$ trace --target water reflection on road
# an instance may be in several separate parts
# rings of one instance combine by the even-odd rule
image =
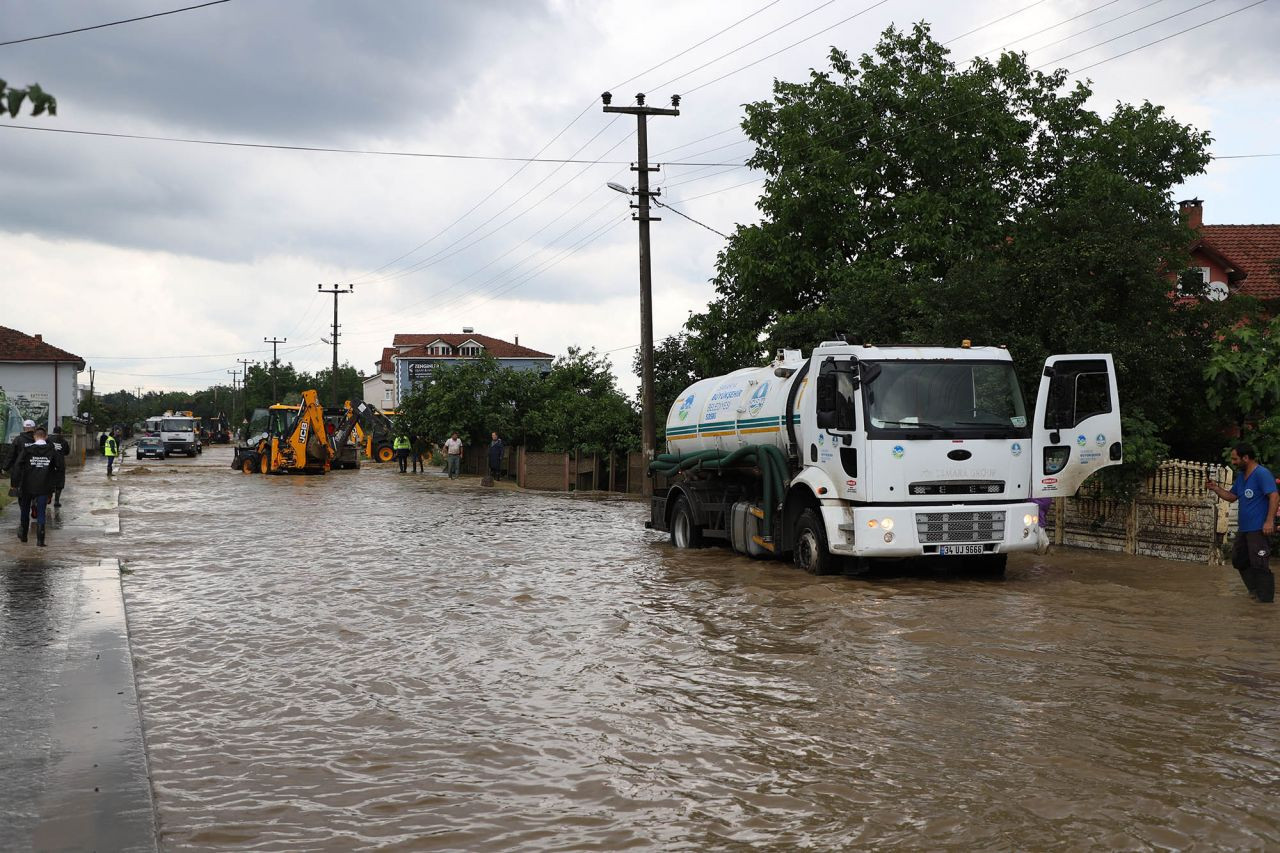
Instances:
[[[1004,583],[940,578],[811,578],[784,564],[747,560],[718,549],[679,553],[644,528],[642,504],[490,490],[379,466],[322,477],[269,478],[234,474],[222,448],[191,465],[159,465],[127,477],[123,497],[126,597],[164,844],[169,848],[398,849],[849,847],[1264,847],[1279,844],[1280,613],[1247,600],[1230,570],[1072,551],[1015,561]]]

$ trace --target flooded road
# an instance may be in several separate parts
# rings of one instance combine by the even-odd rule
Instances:
[[[1275,848],[1280,838],[1280,611],[1247,599],[1234,570],[1075,551],[1014,560],[1003,583],[941,578],[813,578],[783,563],[752,561],[718,548],[679,553],[643,527],[644,505],[495,490],[377,465],[321,477],[248,477],[229,470],[230,451],[219,447],[198,460],[132,466],[121,479],[126,601],[163,844],[166,849],[340,850],[357,849],[900,849]]]

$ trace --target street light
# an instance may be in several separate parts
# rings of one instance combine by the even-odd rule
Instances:
[[[608,182],[607,187],[613,190],[630,196],[632,193],[630,189],[616,182]]]

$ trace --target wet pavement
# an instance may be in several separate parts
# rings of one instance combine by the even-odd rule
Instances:
[[[0,551],[0,713],[3,735],[0,740],[0,850],[156,850],[156,828],[122,595],[120,568],[115,558],[94,559],[85,553],[118,543],[117,491],[100,468],[92,467],[84,474],[72,473],[61,511],[50,510],[49,547],[36,549],[34,528],[26,545],[16,541],[17,508],[11,505],[0,518],[4,536]]]
[[[532,849],[1262,849],[1280,846],[1280,612],[1247,599],[1233,570],[1076,550],[1014,560],[1004,582],[942,577],[813,578],[785,564],[750,560],[716,548],[679,553],[644,527],[640,503],[496,490],[378,465],[321,477],[250,477],[230,471],[230,450],[218,447],[199,459],[135,465],[121,477],[121,532],[112,546],[127,568],[124,585],[162,845],[169,850]]]

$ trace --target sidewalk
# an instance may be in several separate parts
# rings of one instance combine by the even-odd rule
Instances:
[[[120,529],[117,478],[107,479],[100,459],[85,466],[71,471],[59,514],[50,517],[47,548],[37,548],[33,529],[28,544],[18,543],[16,501],[0,513],[0,739],[0,850],[157,850],[156,826],[117,559],[96,555],[113,552]]]

